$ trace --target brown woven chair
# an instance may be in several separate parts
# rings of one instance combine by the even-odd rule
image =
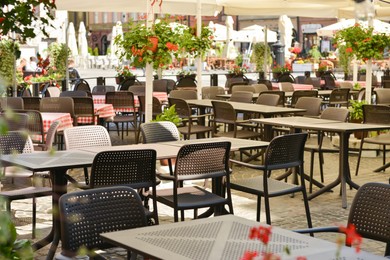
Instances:
[[[293,92],[295,90],[291,82],[280,82],[280,85],[281,89],[279,90],[286,92]]]
[[[236,102],[248,103],[252,103],[253,97],[253,92],[245,91],[236,91],[232,93],[230,98],[229,101]]]
[[[257,83],[266,85],[269,91],[272,91],[273,90],[273,86],[271,81],[269,80],[262,79],[258,79]]]
[[[248,92],[255,93],[255,87],[254,87],[251,85],[234,85],[232,88],[232,94],[239,91],[244,91]]]
[[[302,192],[308,225],[311,229],[312,225],[310,212],[305,185],[305,180],[303,174],[303,161],[304,147],[307,137],[307,133],[299,133],[297,134],[289,134],[275,137],[270,143],[265,152],[263,165],[256,165],[240,162],[242,161],[231,160],[231,162],[254,169],[259,170],[263,172],[263,176],[261,176],[250,178],[242,178],[232,181],[231,188],[237,190],[255,195],[257,196],[257,211],[256,220],[260,222],[261,198],[264,197],[267,224],[271,225],[271,219],[269,199],[273,197]],[[291,184],[271,178],[272,171],[280,169],[291,168],[293,167],[298,167],[298,172],[300,176],[300,184]]]
[[[367,183],[361,186],[355,196],[350,209],[347,225],[353,224],[355,226],[356,232],[364,238],[370,239],[386,243],[384,256],[390,256],[390,200],[388,199],[390,196],[390,185],[382,183],[370,183]],[[320,227],[303,230],[296,230],[296,232],[303,233],[334,232],[342,233],[339,227]],[[348,246],[352,245],[346,244]]]
[[[83,97],[75,96],[73,97],[72,97],[74,104],[74,114],[75,120],[74,124],[75,126],[80,125],[95,125],[97,118],[94,111],[94,106],[93,99],[90,97]],[[80,122],[79,121],[80,116],[81,117],[85,117],[92,118],[92,121],[88,123]]]
[[[0,114],[0,119],[5,123],[5,127],[6,125],[8,131],[16,131],[27,130],[28,122],[28,117],[26,114],[17,112],[19,113],[7,114],[9,113],[4,113]]]
[[[167,93],[168,89],[168,81],[165,79],[157,79],[159,80],[154,80],[153,83],[153,91],[156,92],[163,92]]]
[[[304,97],[318,97],[318,91],[316,90],[298,90],[293,92],[290,105],[291,107],[295,107],[296,104],[299,98]]]
[[[318,153],[320,170],[321,182],[324,182],[324,178],[323,169],[324,160],[323,153],[338,153],[341,151],[337,148],[323,147],[323,140],[325,136],[324,132],[319,131],[317,133],[319,140],[317,145],[306,145],[304,150],[310,152],[311,157],[310,158],[310,184],[309,188],[311,194],[312,190],[313,171],[314,165],[314,157],[315,153]],[[349,110],[344,108],[329,107],[323,111],[320,117],[321,119],[336,120],[334,121],[346,122],[348,118],[349,114]]]
[[[4,198],[6,202],[6,210],[11,213],[11,205],[12,201],[30,198],[33,199],[32,208],[32,238],[35,238],[36,230],[36,198],[46,196],[50,196],[52,193],[52,188],[48,187],[35,187],[33,186],[25,188],[0,192],[0,197]],[[16,131],[0,135],[0,154],[24,153],[29,153],[33,152],[33,147],[31,139],[24,133]],[[28,171],[27,175],[21,177],[32,177],[33,173]],[[19,178],[21,173],[15,171],[11,172],[17,172]],[[10,176],[15,178],[15,175]]]
[[[208,143],[185,145],[179,150],[176,160],[176,164],[173,176],[164,174],[158,174],[158,177],[163,180],[169,180],[173,182],[173,189],[157,190],[157,201],[166,205],[174,209],[174,221],[179,222],[178,211],[181,211],[181,220],[184,221],[184,210],[194,209],[194,218],[198,217],[197,211],[199,208],[214,207],[214,211],[215,215],[224,214],[222,207],[226,204],[229,209],[228,213],[233,215],[233,209],[230,189],[229,164],[230,142],[217,142],[213,143]],[[214,186],[211,192],[202,187],[196,186],[182,186],[181,183],[188,180],[205,180],[211,178]],[[221,187],[223,178],[225,190]]]
[[[87,81],[83,79],[78,79],[77,82],[74,87],[74,91],[78,91],[91,92],[90,86],[89,85]]]
[[[19,110],[18,113],[23,113],[27,115],[28,116],[27,127],[29,134],[32,138],[33,142],[37,144],[41,144],[45,143],[45,134],[43,126],[43,121],[42,117],[41,112],[34,110]]]
[[[22,98],[20,97],[2,97],[4,98],[0,98],[0,106],[1,110],[12,109],[24,109],[24,103]]]
[[[92,95],[105,95],[106,92],[114,92],[116,90],[115,86],[102,85],[98,85],[94,87],[93,87],[92,91]]]
[[[74,103],[72,98],[70,97],[46,97],[41,100],[40,107],[40,111],[43,112],[50,112],[65,113],[69,113],[72,118],[74,123],[75,123]]]
[[[376,98],[376,104],[381,105],[390,105],[390,89],[386,88],[380,88],[376,89],[375,88]]]
[[[264,91],[268,91],[268,87],[264,84],[251,84],[253,85],[249,85],[255,88],[255,93],[260,93]]]
[[[192,110],[188,104],[184,99],[173,98],[169,98],[169,102],[170,106],[175,105],[175,108],[178,115],[182,120],[182,125],[178,127],[178,129],[185,139],[190,139],[190,136],[194,134],[196,135],[196,138],[204,138],[206,133],[209,138],[210,137],[210,133],[213,129],[212,127],[199,124],[199,119],[205,119],[206,117],[210,117],[210,114],[194,115],[192,114]]]
[[[263,95],[259,95],[259,97],[257,99],[256,104],[272,106],[278,106],[280,102],[280,95],[274,94],[261,94]]]
[[[122,138],[123,140],[124,136],[124,130],[125,132],[124,126],[126,123],[126,131],[128,135],[128,124],[131,123],[134,129],[135,138],[137,138],[137,110],[134,103],[134,93],[127,91],[120,91],[116,92],[106,92],[106,104],[112,104],[115,111],[122,110],[127,110],[131,112],[117,112],[116,116],[112,119],[107,119],[106,122],[111,124],[111,122],[115,124],[117,128],[118,135],[119,137],[119,124],[121,124]],[[107,128],[109,131],[109,124]]]
[[[105,249],[113,247],[111,244],[104,242],[100,236],[101,233],[116,231],[146,226],[147,222],[144,210],[142,206],[142,202],[136,191],[129,187],[124,187],[119,186],[115,187],[108,187],[74,192],[63,195],[60,199],[59,205],[59,209],[61,228],[61,239],[62,255],[68,257],[75,257],[82,247],[86,248],[91,257],[97,257],[95,249]],[[130,252],[128,254],[130,260]]]
[[[280,97],[278,106],[284,107],[286,105],[284,104],[285,98],[285,92],[283,91],[274,91],[270,90],[272,91],[264,91],[260,92],[259,97],[262,95],[267,94],[279,95],[279,97]]]
[[[88,97],[88,93],[85,91],[79,90],[76,90],[72,91],[65,91],[60,93],[60,97]]]
[[[27,110],[35,110],[39,111],[40,107],[40,102],[41,98],[39,97],[22,97],[24,105],[24,109]]]
[[[321,107],[322,99],[314,97],[300,97],[295,105],[295,108],[306,109],[306,111],[304,112],[297,113],[297,115],[304,116],[313,117],[317,117],[319,116],[321,111]]]
[[[169,95],[169,97],[174,98],[178,98],[186,100],[193,99],[197,99],[197,94],[196,89],[194,90],[186,90],[182,89],[184,90],[172,90]]]
[[[350,89],[346,88],[336,88],[338,89],[333,89],[329,97],[329,100],[323,102],[325,106],[330,106],[337,107],[344,106],[348,108],[349,104],[349,93]]]
[[[373,124],[390,124],[390,107],[385,105],[363,105],[363,122]],[[390,144],[390,134],[388,133],[380,134],[378,131],[378,135],[374,137],[366,137],[366,138],[362,135],[359,151],[357,164],[355,176],[359,175],[358,174],[363,147],[364,143],[375,144],[379,146],[382,146],[383,158],[383,166],[375,171],[383,171],[390,165],[386,165],[386,146]]]
[[[135,96],[145,96],[145,86],[143,85],[133,85],[128,88],[128,91],[132,92]]]

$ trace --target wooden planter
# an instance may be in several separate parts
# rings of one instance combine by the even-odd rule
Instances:
[[[364,137],[365,139],[368,135],[368,132],[366,131],[362,132],[364,131],[355,131],[357,132],[353,132],[355,138],[360,140],[361,139]],[[350,119],[350,122],[353,123],[362,123],[363,120],[361,119]]]
[[[125,77],[121,76],[119,77],[115,77],[116,84],[118,84],[118,85],[125,81],[125,80],[130,79],[135,80],[136,78],[136,76]]]

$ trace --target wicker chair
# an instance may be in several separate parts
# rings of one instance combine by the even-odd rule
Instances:
[[[135,85],[136,81],[136,78],[134,77],[129,77],[131,78],[127,78],[122,82],[120,83],[119,90],[122,91],[127,91],[131,85],[132,86]]]
[[[376,97],[376,104],[381,105],[390,105],[390,89],[386,88],[377,88],[379,89],[375,89]]]
[[[336,88],[336,84],[334,76],[330,75],[324,75],[323,78],[325,82],[325,85],[321,87],[324,89],[330,89],[332,90]]]
[[[213,143],[208,143],[185,145],[179,150],[176,160],[176,165],[173,176],[164,174],[158,174],[158,177],[163,180],[169,180],[173,182],[173,189],[157,190],[157,201],[166,205],[174,209],[174,221],[178,223],[178,211],[181,210],[181,220],[184,221],[184,210],[194,209],[194,218],[198,218],[197,209],[208,207],[215,207],[215,215],[224,214],[223,210],[217,207],[221,207],[227,205],[229,209],[229,214],[233,214],[233,209],[230,189],[229,166],[230,142],[217,142]],[[182,186],[181,182],[185,180],[205,180],[209,178],[212,179],[214,187],[211,192],[199,186]],[[222,179],[224,179],[224,187],[226,190],[226,194],[221,194],[222,188]]]
[[[156,92],[163,92],[168,93],[168,81],[165,79],[157,79],[159,80],[154,80],[153,83],[153,91]]]
[[[83,191],[79,191],[66,194],[61,197],[59,203],[59,211],[61,222],[61,235],[62,257],[75,257],[81,247],[85,247],[90,252],[91,256],[96,257],[95,249],[106,249],[114,246],[103,241],[100,236],[101,233],[128,229],[146,226],[147,222],[144,210],[142,206],[142,202],[136,191],[129,187],[116,187],[108,187]],[[132,260],[136,257],[132,255]],[[130,260],[130,252],[128,254]]]
[[[11,115],[7,115],[6,113],[2,113],[1,115],[0,113],[0,117],[3,121],[7,127],[7,130],[10,131],[17,131],[26,130],[28,125],[28,115],[21,113],[15,113]]]
[[[264,91],[268,91],[268,87],[264,84],[251,84],[253,85],[249,85],[255,88],[255,93],[260,93]]]
[[[212,99],[221,99],[216,96],[220,94],[225,94],[225,89],[223,87],[215,86],[210,86],[210,93],[209,98]]]
[[[34,110],[19,110],[18,113],[23,113],[27,115],[28,117],[27,125],[27,129],[29,133],[30,136],[32,136],[33,142],[39,144],[43,144],[45,141],[45,134],[43,126],[43,121],[42,117],[41,112]]]
[[[349,104],[349,93],[350,89],[346,88],[336,88],[338,89],[333,89],[331,93],[328,101],[322,102],[327,106],[339,107],[344,106],[348,108]]]
[[[272,91],[266,91],[260,92],[259,97],[262,95],[267,94],[279,95],[279,97],[280,97],[278,106],[284,107],[286,105],[284,104],[285,98],[285,92],[283,91],[274,91],[270,90]]]
[[[65,91],[60,93],[60,97],[88,97],[88,93],[85,91],[80,90],[77,90],[73,91]]]
[[[126,91],[122,91],[118,92],[106,92],[106,104],[112,104],[115,111],[121,110],[125,110],[127,112],[122,112],[117,114],[113,119],[106,120],[107,124],[111,122],[115,124],[117,128],[118,135],[119,137],[119,124],[123,125],[122,126],[122,140],[124,137],[124,130],[125,132],[124,126],[126,123],[127,127],[126,131],[128,134],[128,123],[131,123],[133,125],[134,129],[135,138],[137,138],[137,114],[136,116],[137,111],[134,102],[134,96],[132,92]],[[106,128],[109,129],[109,124]]]
[[[145,86],[141,85],[133,85],[128,88],[128,91],[132,92],[135,96],[145,96]]]
[[[41,99],[40,97],[22,97],[24,105],[24,109],[27,110],[35,110],[39,111],[40,107],[40,103]]]
[[[253,92],[245,91],[237,91],[232,93],[230,98],[229,101],[236,102],[248,103],[252,103],[253,97]]]
[[[0,98],[0,108],[1,110],[12,109],[24,109],[24,103],[22,98],[20,97],[6,97],[4,98]]]
[[[298,91],[294,91],[291,99],[291,103],[290,106],[294,108],[299,98],[304,97],[318,97],[318,91],[316,90],[296,90]]]
[[[32,198],[33,199],[32,208],[32,238],[35,238],[36,230],[36,197],[50,196],[52,193],[52,188],[48,187],[36,187],[32,186],[25,188],[0,192],[0,196],[6,200],[6,210],[11,213],[11,205],[12,201],[17,200]],[[29,153],[33,152],[33,145],[30,137],[21,132],[14,131],[9,133],[0,135],[0,154],[22,153]],[[21,177],[32,177],[33,173],[28,171],[27,175]],[[10,172],[16,172],[19,176],[22,174],[15,170]],[[10,176],[15,178],[15,175]]]
[[[80,125],[94,125],[96,122],[97,117],[96,114],[95,116],[93,99],[90,97],[79,97],[75,96],[71,98],[73,98],[74,106],[74,116],[75,120],[74,124],[75,126]],[[88,123],[80,122],[79,121],[80,116],[81,117],[85,117],[92,118],[92,121]]]
[[[253,86],[249,85],[234,85],[232,88],[232,94],[239,91],[244,91],[248,92],[255,93],[255,88]]]
[[[65,113],[69,113],[72,118],[74,123],[75,123],[74,103],[73,98],[69,97],[46,97],[41,100],[40,107],[40,111],[43,112],[50,112]]]
[[[112,146],[111,140],[106,128],[102,127],[104,126],[97,125],[89,126],[80,126],[68,128],[64,129],[64,141],[66,150],[79,149],[84,147],[103,146]],[[85,181],[87,185],[89,182],[88,169],[84,168]]]
[[[74,87],[74,91],[78,91],[91,92],[90,86],[89,85],[87,81],[83,79],[78,79],[77,82]]]
[[[261,94],[263,95],[259,95],[259,97],[257,99],[256,104],[272,106],[278,106],[280,102],[280,96],[276,94]]]
[[[244,192],[252,194],[257,196],[257,211],[256,220],[260,222],[261,197],[264,197],[267,224],[271,225],[271,219],[269,199],[273,197],[302,192],[305,208],[308,226],[310,229],[312,226],[310,211],[305,186],[305,180],[303,174],[303,161],[304,147],[307,137],[307,133],[301,133],[297,134],[291,134],[275,137],[270,143],[265,152],[263,165],[254,165],[235,160],[231,160],[231,162],[254,169],[259,170],[263,172],[263,176],[261,176],[250,178],[243,178],[239,180],[232,181],[231,188]],[[300,176],[300,185],[291,184],[271,178],[271,174],[273,170],[284,169],[293,167],[298,167],[298,172]]]
[[[175,89],[192,88],[196,89],[197,85],[197,82],[195,78],[189,77],[182,77],[177,81],[175,85]]]
[[[156,143],[161,142],[176,141],[180,140],[180,133],[174,123],[167,121],[162,121],[160,122],[151,122],[143,123],[140,127],[143,139],[143,143]]]
[[[194,90],[172,90],[169,95],[169,97],[174,98],[178,98],[186,100],[195,99],[197,99],[197,93],[196,89]]]
[[[325,136],[325,132],[318,132],[319,140],[318,145],[309,145],[305,146],[305,151],[309,151],[311,156],[310,159],[310,194],[312,191],[313,169],[314,167],[314,157],[315,153],[318,153],[320,170],[321,182],[324,182],[324,178],[323,169],[324,160],[323,153],[339,153],[341,150],[334,148],[327,148],[323,147],[323,140]],[[329,107],[323,111],[320,117],[322,119],[333,120],[342,122],[346,122],[348,118],[349,114],[349,110],[344,108]]]
[[[294,83],[295,81],[295,79],[293,75],[289,73],[284,73],[276,80],[279,82],[287,82]]]
[[[390,256],[390,218],[388,217],[390,214],[390,200],[388,199],[390,196],[390,185],[382,183],[374,183],[367,183],[361,186],[355,196],[351,205],[347,225],[353,224],[355,226],[356,232],[364,238],[370,239],[386,243],[385,252],[385,256]],[[296,232],[301,233],[335,232],[343,233],[338,226],[336,227],[321,227],[303,230],[296,230]],[[347,246],[351,246],[350,244],[346,244]]]
[[[385,105],[363,105],[363,123],[380,124],[390,124],[390,107]],[[375,144],[382,147],[383,157],[383,166],[375,171],[383,171],[389,166],[386,163],[386,145],[390,145],[390,133],[385,133],[383,134],[379,134],[374,137],[366,137],[366,138],[362,135],[359,151],[358,158],[355,175],[358,175],[362,152],[364,143]]]
[[[270,80],[258,79],[257,83],[266,85],[269,91],[272,91],[273,90],[273,86],[271,81]]]
[[[102,85],[98,85],[94,87],[93,87],[92,91],[92,95],[105,95],[106,92],[112,92],[116,91],[116,87],[114,86]]]
[[[286,92],[293,92],[294,90],[294,88],[291,82],[282,82],[280,83],[280,87],[281,89],[279,90]]]
[[[206,133],[210,138],[210,133],[213,129],[212,127],[200,124],[199,123],[199,119],[205,119],[206,117],[210,117],[210,114],[194,115],[192,114],[192,110],[188,104],[184,99],[173,98],[169,98],[169,102],[170,106],[175,105],[175,108],[178,115],[182,120],[182,125],[178,127],[179,132],[184,135],[184,139],[190,139],[190,136],[194,134],[196,135],[196,138],[204,138]]]
[[[305,112],[297,113],[297,115],[304,116],[313,117],[317,117],[320,115],[321,109],[322,98],[310,97],[301,97],[299,99],[295,105],[295,108],[306,109],[306,111]]]
[[[58,87],[54,86],[51,86],[47,88],[45,92],[45,97],[59,97],[61,93],[60,89]]]

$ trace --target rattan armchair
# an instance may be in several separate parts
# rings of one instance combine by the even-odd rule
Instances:
[[[108,243],[103,241],[100,235],[102,233],[146,226],[147,222],[144,210],[142,206],[142,202],[136,191],[129,187],[116,186],[69,193],[62,196],[59,202],[59,209],[61,228],[61,240],[62,252],[58,259],[63,259],[63,256],[70,257],[75,257],[81,247],[86,248],[91,256],[96,257],[95,249],[106,249],[114,246]],[[136,256],[132,254],[131,259],[136,259]],[[128,258],[130,259],[130,252],[128,252]]]
[[[390,185],[382,183],[370,183],[367,183],[361,186],[355,196],[350,209],[347,225],[353,224],[355,226],[356,232],[364,238],[375,240],[385,243],[385,256],[390,256],[390,200],[388,199],[390,196]],[[339,226],[335,227],[321,227],[302,230],[295,230],[296,232],[301,233],[337,232],[341,233]],[[346,244],[347,246],[351,246],[350,244]]]
[[[255,195],[257,196],[257,211],[256,220],[260,222],[261,198],[264,197],[266,220],[267,224],[271,224],[270,204],[269,199],[273,197],[302,192],[306,215],[308,227],[312,227],[310,211],[305,186],[305,180],[303,174],[303,162],[304,147],[307,137],[307,133],[299,133],[297,134],[289,134],[275,137],[270,143],[267,148],[264,157],[264,161],[263,165],[256,165],[240,162],[242,161],[230,160],[230,161],[237,164],[262,171],[264,175],[250,178],[241,178],[238,180],[233,180],[231,183],[231,188],[237,190]],[[271,178],[272,171],[280,169],[290,168],[297,167],[300,178],[300,184],[292,184]]]
[[[39,97],[22,97],[24,105],[24,109],[27,110],[38,110],[39,112],[40,106],[40,102],[41,98]]]
[[[74,124],[75,126],[80,125],[93,125],[95,124],[97,120],[97,116],[96,115],[95,116],[93,99],[90,97],[83,97],[76,96],[72,97],[74,104],[74,108],[75,120]],[[81,117],[85,117],[92,118],[92,121],[88,123],[80,122],[79,121],[80,116]]]
[[[24,103],[22,98],[20,97],[4,97],[0,98],[0,110],[13,109],[24,109]]]
[[[216,142],[214,143],[208,143],[185,145],[179,151],[176,160],[176,164],[173,176],[164,174],[158,174],[158,177],[163,180],[169,180],[173,182],[173,188],[160,190],[157,191],[157,201],[166,205],[174,209],[174,221],[178,222],[179,219],[178,212],[181,211],[181,220],[184,221],[184,210],[194,209],[194,218],[198,217],[197,209],[209,207],[213,207],[215,215],[226,213],[223,206],[227,205],[229,209],[228,213],[233,215],[233,209],[230,189],[229,164],[230,142]],[[183,186],[180,184],[184,181],[195,180],[199,181],[212,178],[213,187],[211,192],[203,187],[195,186]],[[224,182],[222,185],[222,179]]]

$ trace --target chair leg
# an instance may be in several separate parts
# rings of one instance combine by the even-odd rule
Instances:
[[[311,154],[310,159],[310,177],[309,188],[309,192],[312,193],[313,182],[313,178],[314,164],[314,150],[313,150],[309,153]]]
[[[266,217],[266,223],[269,225],[271,225],[271,221],[270,210],[269,198],[268,195],[265,195],[264,198],[265,205]]]
[[[363,147],[364,139],[362,139],[361,142],[359,151],[358,156],[357,164],[356,169],[355,176],[359,175],[358,174],[360,163],[362,151]]]
[[[88,168],[85,167],[84,170],[85,182],[87,186],[89,183],[89,179]]]
[[[383,145],[383,165],[386,165],[386,145]],[[382,170],[385,171],[385,169]]]
[[[261,208],[261,197],[259,194],[257,197],[257,206],[256,221],[259,222],[260,222]]]
[[[323,168],[324,162],[324,157],[322,152],[320,150],[319,152],[319,156],[320,172],[321,181],[323,184],[324,180]]]
[[[32,238],[34,239],[36,235],[36,197],[33,197],[32,214]]]

